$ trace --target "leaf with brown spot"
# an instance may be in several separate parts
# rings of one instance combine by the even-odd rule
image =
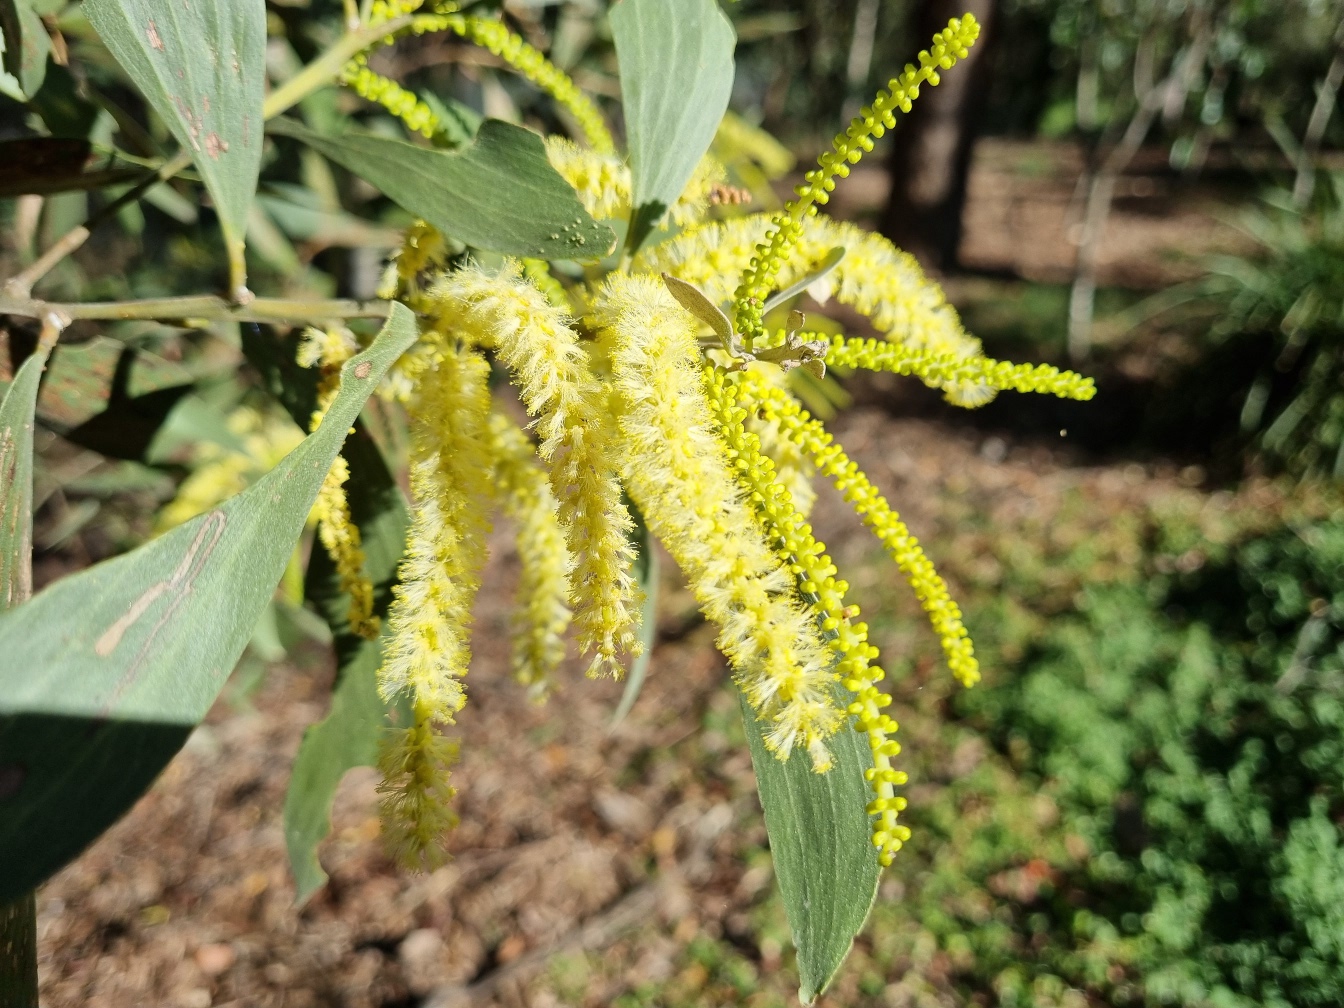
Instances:
[[[131,552],[59,581],[20,607],[0,615],[0,779],[12,782],[0,805],[0,904],[40,883],[125,812],[172,757],[209,708],[237,660],[278,583],[323,480],[368,395],[417,334],[411,311],[398,304],[374,344],[345,365],[341,386],[321,426],[265,477],[216,509]],[[352,380],[354,369],[370,364],[368,380]]]
[[[255,124],[262,122],[266,17],[264,0],[196,0],[190,4],[165,3],[160,0],[86,0],[82,9],[104,43],[183,146],[191,151],[198,169],[214,201],[227,242],[241,250],[259,172],[262,138]]]

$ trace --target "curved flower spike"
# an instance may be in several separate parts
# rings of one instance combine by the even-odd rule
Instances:
[[[646,276],[613,276],[599,289],[592,316],[610,343],[614,383],[621,399],[619,426],[626,446],[625,483],[649,525],[683,569],[703,611],[720,629],[718,646],[729,659],[746,698],[763,719],[773,722],[766,744],[783,760],[796,745],[806,746],[818,771],[831,765],[824,741],[840,726],[844,716],[832,703],[832,679],[824,647],[807,612],[793,600],[789,575],[771,553],[740,494],[721,445],[706,422],[709,413],[697,367],[699,357],[692,317],[677,303],[659,279]]]
[[[447,324],[479,343],[494,347],[515,376],[528,412],[538,417],[539,455],[549,463],[551,484],[575,565],[572,574],[574,621],[582,653],[593,653],[588,675],[622,675],[621,653],[637,654],[638,588],[631,575],[633,554],[627,535],[634,526],[622,502],[606,392],[592,372],[590,363],[567,314],[524,278],[519,263],[510,260],[493,276],[474,266],[449,274],[429,294]]]

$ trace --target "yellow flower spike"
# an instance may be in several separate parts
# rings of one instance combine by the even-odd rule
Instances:
[[[489,364],[479,352],[446,343],[436,346],[435,362],[419,379],[411,406],[411,522],[389,618],[391,634],[379,673],[379,688],[386,698],[404,691],[435,720],[449,722],[466,701],[460,679],[468,670],[471,611],[486,553],[493,493],[487,435],[490,400],[488,385]]]
[[[785,434],[809,455],[819,470],[830,478],[864,523],[874,532],[907,579],[925,611],[945,653],[951,672],[967,688],[979,680],[980,675],[971,640],[961,618],[961,611],[949,594],[946,585],[908,528],[864,474],[817,421],[793,399],[749,369],[741,379],[745,403],[778,420]]]
[[[631,209],[632,178],[629,166],[616,154],[584,150],[565,138],[552,136],[545,140],[548,159],[557,172],[569,183],[590,215],[599,221],[627,217]],[[687,227],[701,220],[710,205],[713,192],[727,177],[721,162],[708,154],[701,159],[681,195],[668,213],[669,222],[678,227]]]
[[[532,698],[544,701],[552,674],[563,659],[566,650],[564,635],[573,615],[568,604],[570,593],[569,573],[573,564],[558,517],[556,500],[545,475],[537,463],[535,447],[516,423],[497,411],[490,415],[489,432],[495,485],[503,511],[517,524],[516,540],[521,566],[513,638],[512,666],[515,677],[528,688]]]
[[[538,417],[539,455],[548,463],[550,482],[559,504],[559,514],[575,564],[572,576],[574,622],[581,652],[593,654],[588,675],[622,675],[621,654],[638,654],[639,590],[630,573],[634,555],[627,536],[633,524],[623,504],[617,475],[618,459],[611,437],[607,393],[595,376],[568,314],[550,303],[542,292],[522,277],[519,263],[508,259],[496,276],[473,266],[447,275],[430,292],[444,323],[479,342],[492,346],[514,375],[529,413]]]
[[[458,745],[435,732],[433,712],[425,705],[415,704],[414,722],[410,727],[389,732],[382,742],[379,760],[383,780],[378,789],[384,840],[390,852],[399,863],[408,868],[431,870],[447,860],[441,838],[459,821],[450,804],[456,790],[449,784],[449,770],[458,758]]]
[[[765,742],[780,759],[787,759],[795,744],[807,748],[819,773],[831,765],[825,741],[842,724],[843,714],[834,705],[826,651],[808,614],[792,597],[789,575],[768,547],[736,486],[724,450],[707,421],[709,413],[698,368],[695,320],[674,300],[660,280],[646,276],[611,275],[594,302],[592,319],[610,348],[613,381],[620,398],[619,422],[625,450],[624,481],[653,533],[662,541],[684,572],[703,611],[720,629],[718,645],[729,660],[746,699],[770,725]]]
[[[882,711],[892,700],[876,686],[886,675],[876,663],[879,651],[867,641],[867,625],[857,621],[858,607],[845,604],[848,583],[836,577],[839,572],[792,503],[788,491],[776,480],[772,463],[761,453],[758,439],[742,425],[749,412],[738,404],[743,376],[708,367],[704,372],[705,386],[721,436],[735,464],[736,475],[753,504],[757,518],[771,545],[793,574],[835,656],[835,675],[854,696],[848,707],[858,729],[867,736],[874,765],[865,776],[875,796],[867,811],[874,816],[873,837],[882,865],[888,865],[911,832],[896,820],[905,800],[895,795],[894,787],[905,782],[905,774],[891,767],[891,758],[899,753],[901,746],[890,737],[899,725]]]
[[[825,359],[827,364],[916,376],[931,386],[947,389],[969,386],[984,386],[992,389],[1047,394],[1086,402],[1097,394],[1094,379],[1048,365],[1014,364],[980,356],[963,358],[871,339],[849,338],[802,332],[798,338],[829,340],[830,345]]]
[[[886,91],[879,91],[872,105],[863,109],[833,141],[831,149],[819,156],[818,167],[806,173],[804,183],[795,189],[796,196],[772,220],[771,226],[742,276],[734,297],[735,326],[750,348],[752,340],[762,332],[762,307],[773,285],[775,275],[801,234],[803,219],[816,214],[816,206],[826,204],[838,178],[845,178],[864,153],[872,150],[874,140],[896,125],[894,109],[908,113],[922,83],[939,84],[939,69],[950,69],[977,39],[981,27],[970,13],[950,20],[947,28],[935,35],[929,50],[918,53],[919,68],[908,63],[901,75],[890,80]]]
[[[341,73],[340,82],[365,99],[381,106],[398,118],[413,132],[432,138],[440,131],[441,125],[435,113],[423,100],[397,83],[371,70],[366,63],[366,57],[360,56],[348,63]]]
[[[570,77],[547,59],[543,54],[507,28],[502,21],[451,14],[446,20],[445,27],[493,53],[554,99],[576,122],[589,146],[596,152],[606,154],[615,153],[615,144],[601,113],[591,99],[578,88]]]
[[[415,15],[408,26],[375,42],[373,46],[390,44],[401,35],[420,35],[451,31],[490,51],[554,99],[575,121],[589,146],[601,153],[614,153],[615,145],[604,119],[592,100],[578,88],[571,78],[499,20],[468,16],[458,13],[454,4],[435,4],[433,12]],[[360,85],[383,95],[397,107],[387,106],[395,114],[402,115],[401,108],[417,118],[423,113],[412,111],[408,99],[397,94],[410,94],[383,77],[381,84],[373,79],[379,76],[370,72],[371,76],[364,76]],[[424,0],[378,0],[370,24],[389,20],[422,8]],[[368,49],[348,64],[345,71],[352,86],[367,58]],[[421,126],[411,126],[421,132]]]
[[[343,456],[337,455],[315,499],[312,511],[317,520],[318,539],[334,564],[341,590],[349,595],[348,623],[352,633],[369,640],[377,639],[382,622],[373,612],[373,586],[364,569],[365,559],[359,527],[352,519],[344,486],[349,478],[349,467]],[[317,407],[310,421],[310,431],[316,430],[339,386],[339,367],[359,350],[358,342],[349,330],[341,326],[331,326],[324,329],[312,327],[305,331],[296,359],[301,366],[322,368]]]
[[[776,480],[787,489],[794,506],[800,515],[806,518],[810,513],[816,498],[816,491],[811,481],[815,468],[804,452],[785,435],[776,417],[751,414],[745,420],[746,429],[757,436],[762,452],[774,463]],[[756,372],[762,379],[780,385],[785,380],[785,373],[779,368]],[[816,339],[812,334],[803,334],[809,339]]]

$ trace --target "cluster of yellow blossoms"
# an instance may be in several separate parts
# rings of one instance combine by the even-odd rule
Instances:
[[[523,565],[513,670],[539,696],[562,659],[571,622],[590,675],[617,675],[639,647],[640,590],[633,577],[632,506],[681,567],[747,700],[765,724],[768,747],[782,760],[803,749],[817,773],[834,767],[828,741],[838,730],[859,730],[870,740],[873,843],[885,865],[910,834],[896,819],[906,803],[894,790],[907,779],[891,762],[900,752],[878,655],[837,568],[807,522],[812,471],[830,479],[898,565],[928,615],[954,677],[971,686],[980,674],[960,610],[909,529],[852,460],[789,391],[788,371],[800,365],[819,375],[826,364],[915,375],[960,405],[977,406],[1006,388],[1087,400],[1095,392],[1090,380],[1057,369],[991,361],[917,263],[882,237],[818,215],[835,185],[937,75],[965,55],[980,30],[971,16],[955,20],[839,136],[782,211],[709,220],[735,209],[711,198],[724,169],[707,157],[668,217],[680,232],[605,275],[590,263],[581,282],[533,261],[446,268],[443,239],[422,223],[412,228],[386,277],[384,295],[406,301],[423,320],[423,343],[401,363],[395,391],[411,418],[412,524],[384,636],[383,693],[409,695],[416,719],[388,745],[384,760],[387,831],[411,861],[432,857],[437,835],[451,820],[446,772],[454,753],[435,731],[464,705],[471,611],[495,508],[512,518]],[[560,71],[494,21],[466,16],[443,4],[413,20],[409,32],[448,30],[484,45],[558,100],[588,146],[549,139],[549,157],[596,218],[619,218],[630,214],[630,177],[596,108]],[[839,337],[765,327],[771,294],[805,287],[818,303],[833,297],[868,317],[880,339]],[[344,80],[429,137],[438,127],[428,107],[357,60]],[[530,435],[511,418],[518,406],[490,392],[490,361],[506,371],[522,408],[534,418]],[[357,565],[357,539],[333,534],[342,578]],[[329,368],[337,351],[314,338],[309,358]],[[420,7],[403,1],[379,7],[388,18]],[[339,474],[330,479],[332,524],[337,524]]]

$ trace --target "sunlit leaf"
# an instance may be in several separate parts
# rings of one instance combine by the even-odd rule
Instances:
[[[681,194],[711,142],[727,107],[734,76],[734,30],[715,0],[623,0],[612,8],[609,17],[619,62],[623,104],[632,174],[634,210],[626,250],[634,252]]]
[[[191,153],[200,174],[213,199],[231,254],[241,256],[248,215],[258,178],[263,136],[263,94],[266,15],[264,0],[173,0],[85,0],[83,11],[100,37],[183,147]]]
[[[809,755],[797,747],[787,761],[781,761],[765,748],[764,724],[743,700],[742,710],[775,869],[797,953],[801,1002],[811,1004],[826,988],[842,964],[875,899],[881,869],[865,809],[870,796],[862,773],[874,764],[863,735],[844,727],[828,741],[835,763],[826,774],[814,773]]]
[[[173,756],[209,708],[238,659],[284,571],[321,483],[362,405],[392,363],[417,337],[413,316],[405,307],[394,306],[391,318],[371,347],[344,365],[340,389],[321,427],[274,469],[245,492],[138,549],[56,582],[24,605],[0,615],[0,860],[0,903],[40,883],[125,812]]]
[[[39,349],[24,362],[0,402],[0,609],[8,609],[26,600],[31,592],[32,496],[32,465],[35,405],[40,381],[47,354],[45,350]]]
[[[497,120],[483,121],[473,141],[455,150],[437,150],[363,132],[349,131],[334,137],[319,134],[291,120],[277,120],[267,125],[273,133],[297,138],[376,187],[401,207],[469,246],[499,253],[545,259],[599,259],[607,253],[615,241],[611,230],[589,217],[573,191],[548,162],[541,138],[531,131]]]

